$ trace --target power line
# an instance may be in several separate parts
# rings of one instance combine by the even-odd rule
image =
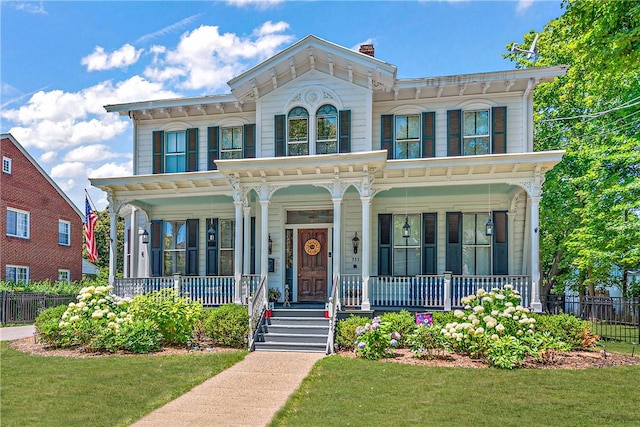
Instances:
[[[574,119],[581,118],[596,118],[602,116],[611,112],[631,107],[638,105],[640,105],[640,101],[634,102],[635,101],[640,100],[640,97],[638,97],[626,103],[608,110],[590,114],[585,114],[567,117],[555,118],[541,120],[540,122],[552,122],[557,121]]]

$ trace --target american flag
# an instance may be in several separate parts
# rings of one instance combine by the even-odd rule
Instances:
[[[95,237],[95,228],[98,218],[96,214],[92,211],[87,197],[85,197],[85,218],[84,225],[85,241],[87,253],[89,258],[91,262],[95,262],[98,258],[98,254]]]

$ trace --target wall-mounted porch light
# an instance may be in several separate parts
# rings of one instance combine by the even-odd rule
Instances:
[[[357,254],[360,241],[360,240],[357,235],[357,232],[355,232],[355,236],[352,238],[353,252],[355,254]]]
[[[212,243],[213,245],[216,241],[216,234],[214,228],[210,226],[207,231],[207,238],[208,242]]]
[[[273,250],[273,242],[269,233],[268,238],[268,254],[271,255]]]
[[[143,244],[149,244],[150,240],[150,236],[148,231],[145,228],[141,234]]]

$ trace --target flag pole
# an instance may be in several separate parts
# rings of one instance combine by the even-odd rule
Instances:
[[[90,204],[93,211],[97,212],[97,210],[95,206],[95,204],[88,192],[86,188],[84,189],[85,193],[85,194],[88,199]]]

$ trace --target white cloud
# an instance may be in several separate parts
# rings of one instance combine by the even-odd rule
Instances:
[[[171,83],[183,88],[194,90],[204,89],[214,91],[226,88],[226,82],[237,75],[256,62],[270,57],[284,44],[292,41],[292,35],[281,34],[289,28],[289,23],[268,21],[254,30],[251,36],[241,37],[233,33],[220,34],[217,26],[202,26],[184,35],[174,50],[159,46],[152,47],[151,52],[155,55],[152,63],[143,74],[152,81]]]
[[[52,163],[55,159],[57,155],[57,152],[53,151],[47,151],[42,154],[39,158],[40,162],[47,164],[48,164]]]
[[[517,5],[516,7],[516,11],[519,13],[524,11],[529,8],[533,4],[533,0],[519,0]]]
[[[46,151],[66,149],[83,144],[106,141],[126,131],[130,125],[129,119],[120,119],[116,114],[106,113],[104,105],[130,102],[153,99],[178,97],[175,93],[164,89],[162,84],[150,82],[139,76],[135,76],[114,85],[111,81],[105,81],[77,92],[65,92],[60,90],[40,91],[33,95],[27,103],[16,109],[3,109],[0,113],[1,117],[15,124],[9,131],[26,147],[32,146]]]
[[[93,53],[81,59],[81,65],[87,65],[87,71],[97,71],[108,70],[114,68],[123,68],[136,63],[139,59],[143,51],[143,49],[136,50],[131,44],[125,44],[120,49],[116,50],[109,54],[105,52],[101,46],[96,46]]]
[[[129,176],[133,174],[133,161],[129,161],[124,163],[118,163],[112,162],[104,164],[99,167],[95,169],[89,168],[87,171],[87,176],[94,178],[105,178],[114,177]]]
[[[81,162],[65,162],[57,165],[51,168],[51,172],[50,174],[52,178],[64,178],[68,179],[70,177],[82,177],[86,176],[86,168],[85,163]],[[62,179],[61,182],[65,182]]]
[[[145,43],[150,40],[159,37],[175,32],[187,26],[203,14],[196,14],[182,20],[178,22],[165,27],[159,30],[142,36],[137,39],[134,43]]]
[[[284,0],[227,0],[227,4],[241,8],[255,6],[256,8],[264,10],[284,2]]]
[[[2,2],[5,4],[9,3],[17,10],[22,11],[33,14],[48,14],[44,7],[44,2],[40,2],[36,4],[29,2],[14,2],[16,3],[8,2]]]
[[[93,145],[89,145],[78,147],[66,153],[63,160],[67,162],[72,162],[76,161],[83,162],[97,162],[120,156],[119,154],[111,152],[108,146],[103,144],[95,144]]]

